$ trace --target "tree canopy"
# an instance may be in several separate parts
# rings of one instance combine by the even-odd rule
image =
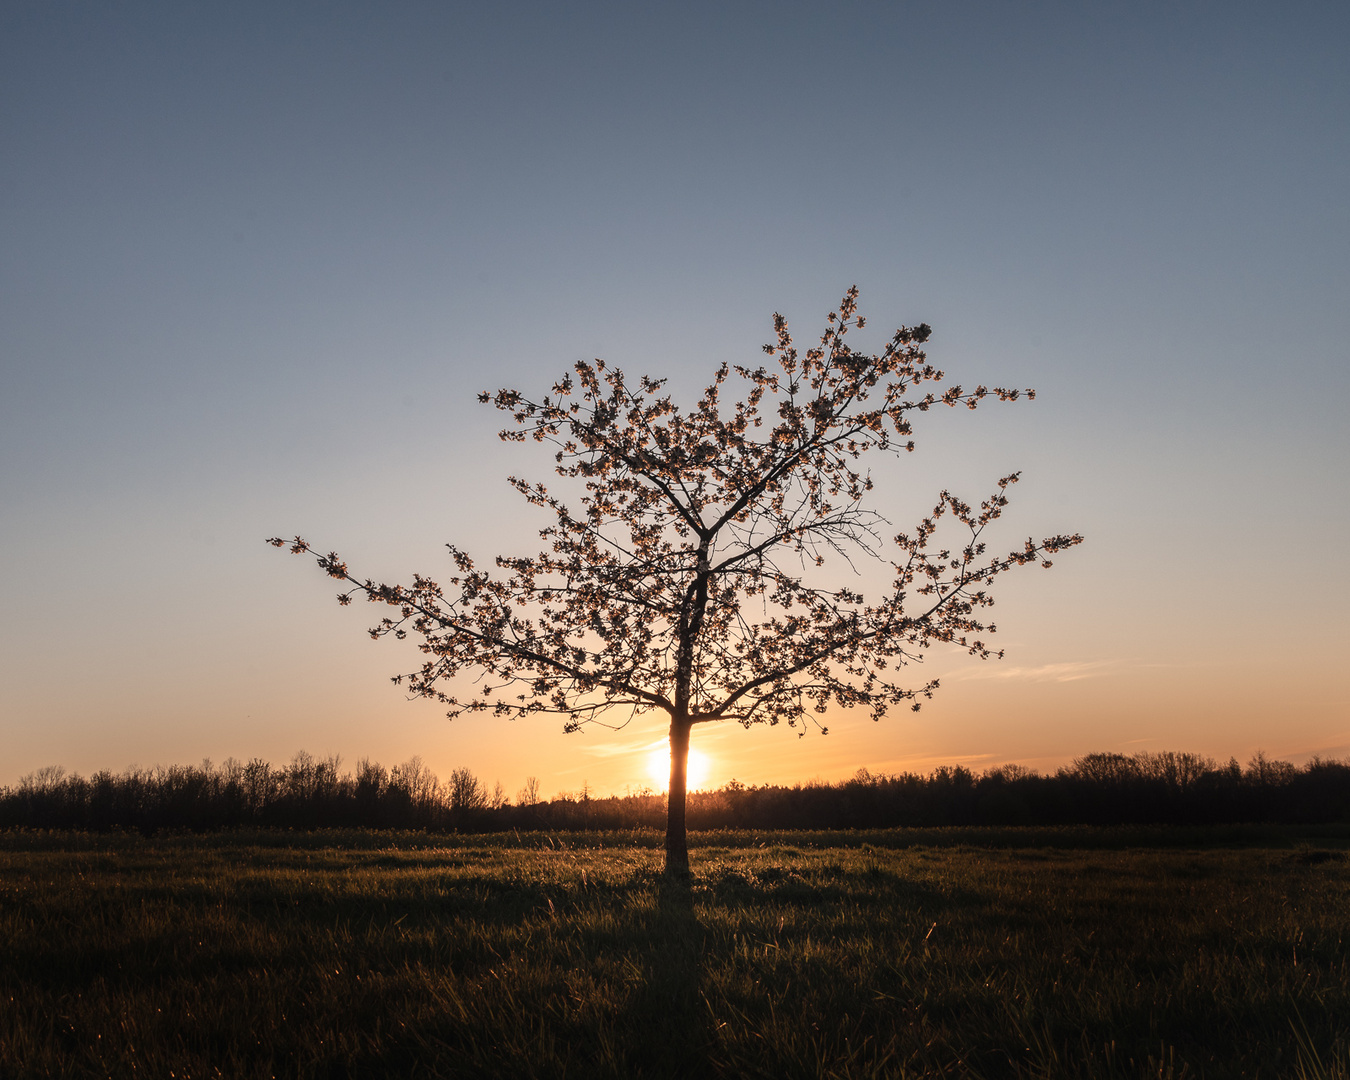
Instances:
[[[601,360],[578,363],[542,397],[505,389],[479,396],[511,417],[502,439],[552,444],[557,475],[581,485],[572,505],[541,483],[509,479],[525,500],[550,514],[536,555],[498,555],[489,570],[451,543],[453,573],[443,583],[418,575],[406,586],[355,577],[336,552],[321,554],[302,538],[268,542],[317,557],[320,568],[351,586],[338,597],[346,605],[358,594],[396,609],[369,631],[375,637],[414,635],[426,658],[417,670],[395,677],[415,694],[444,702],[450,715],[485,709],[506,717],[559,712],[568,730],[658,710],[670,718],[672,759],[666,865],[677,872],[687,866],[684,833],[685,764],[691,727],[709,721],[805,725],[834,707],[868,709],[875,719],[903,702],[917,710],[938,682],[908,683],[901,669],[939,642],[988,658],[993,579],[1017,565],[1051,565],[1050,555],[1082,541],[1078,534],[1031,539],[1003,553],[990,552],[983,533],[1007,505],[1012,472],[976,507],[945,491],[911,531],[895,533],[877,509],[864,454],[912,451],[915,413],[1034,396],[1034,391],[949,384],[924,353],[928,325],[899,328],[879,353],[853,352],[845,336],[864,325],[854,287],[830,315],[819,343],[799,351],[782,316],[776,314],[768,364],[720,367],[692,409],[676,406],[660,378],[635,379]],[[855,566],[860,559],[891,564],[889,585],[874,597],[824,578],[826,563]],[[938,543],[943,518],[958,529],[958,543]],[[455,677],[470,670],[481,677],[467,694]]]

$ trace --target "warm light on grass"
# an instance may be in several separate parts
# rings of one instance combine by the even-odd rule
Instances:
[[[663,792],[667,789],[670,773],[670,758],[669,747],[664,742],[651,751],[648,757],[648,771],[656,789]],[[687,773],[687,788],[691,791],[701,789],[707,782],[710,771],[710,761],[706,755],[697,750],[691,749],[688,756]]]
[[[727,830],[693,835],[692,879],[682,896],[663,876],[659,830],[473,834],[346,830],[145,835],[0,831],[0,1077],[213,1075],[224,1061],[233,1075],[382,1075],[689,1078],[844,1077],[1292,1077],[1350,1077],[1350,973],[1344,934],[1350,918],[1345,826],[1189,831],[1185,845],[1162,829],[943,829],[821,833]]]

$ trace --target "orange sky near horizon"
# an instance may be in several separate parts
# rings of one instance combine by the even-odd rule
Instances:
[[[830,734],[720,724],[694,729],[710,785],[784,783],[963,764],[977,771],[1011,761],[1049,771],[1087,752],[1185,749],[1218,758],[1350,756],[1350,423],[1350,140],[1350,5],[1124,5],[740,5],[331,5],[323,11],[242,0],[232,5],[18,5],[0,32],[0,554],[0,786],[50,764],[78,771],[327,753],[393,765],[419,754],[442,779],[459,766],[514,793],[532,775],[544,792],[641,790],[666,731],[657,716],[564,736],[559,718],[446,717],[388,682],[420,661],[412,644],[367,639],[374,608],[335,605],[336,583],[264,539],[299,534],[379,581],[445,576],[447,541],[480,559],[534,551],[542,521],[505,479],[552,480],[546,449],[498,442],[499,415],[475,396],[504,386],[542,394],[578,360],[600,357],[631,375],[662,376],[687,407],[719,364],[759,365],[776,310],[808,344],[853,283],[868,326],[849,340],[875,353],[899,325],[931,324],[930,360],[963,385],[1036,387],[1036,401],[922,414],[915,453],[876,470],[875,509],[907,530],[945,488],[974,503],[1009,471],[1023,474],[989,539],[994,550],[1062,532],[1085,535],[1050,571],[1023,568],[999,579],[995,662],[935,648],[912,680],[943,682],[920,713],[825,716]]]

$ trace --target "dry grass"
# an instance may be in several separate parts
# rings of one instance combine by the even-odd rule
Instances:
[[[651,846],[549,847],[536,837],[492,841],[299,836],[291,847],[276,837],[17,840],[11,834],[0,862],[0,1076],[325,1077],[379,1075],[564,1077],[1346,1076],[1350,1041],[1350,860],[1331,848],[1182,849],[902,847],[859,846],[857,836],[764,846],[748,837],[708,838],[695,850],[692,888],[667,886]]]

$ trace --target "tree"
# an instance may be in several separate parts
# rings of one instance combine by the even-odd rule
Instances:
[[[373,638],[414,634],[426,659],[418,670],[393,680],[448,706],[448,716],[485,709],[507,718],[559,712],[569,732],[624,710],[629,718],[655,710],[668,718],[670,753],[666,871],[687,874],[686,770],[691,730],[704,722],[815,724],[828,707],[866,707],[877,720],[892,706],[932,697],[937,679],[915,686],[900,682],[900,669],[936,643],[950,643],[982,658],[992,655],[984,640],[992,580],[1016,565],[1050,564],[1049,555],[1082,541],[1078,535],[1032,540],[1005,555],[989,555],[982,533],[1002,513],[1017,474],[1006,475],[978,510],[946,491],[913,531],[894,535],[889,555],[883,555],[885,519],[868,505],[874,483],[859,461],[865,453],[912,451],[912,418],[942,405],[975,408],[988,397],[1010,402],[1035,392],[947,385],[921,349],[931,332],[927,324],[899,329],[879,354],[855,353],[845,341],[850,328],[863,328],[855,286],[831,314],[819,344],[799,353],[783,317],[775,314],[770,366],[719,368],[692,410],[675,406],[660,379],[641,377],[634,385],[605,361],[581,362],[537,401],[509,388],[479,397],[512,417],[501,439],[552,443],[557,475],[583,484],[576,512],[542,484],[509,479],[527,502],[552,514],[538,555],[496,557],[494,571],[479,568],[465,551],[447,544],[455,569],[444,586],[418,574],[408,586],[355,578],[337,553],[321,554],[302,538],[268,542],[315,556],[321,569],[352,586],[337,597],[345,605],[357,594],[397,609],[370,631]],[[891,563],[890,582],[875,600],[825,578],[827,564],[851,567],[862,558]],[[961,532],[959,546],[938,547],[935,537],[944,517]],[[454,679],[473,670],[484,680],[465,697]],[[734,374],[742,394],[726,400]]]
[[[534,776],[527,776],[524,784],[517,796],[517,803],[521,806],[532,806],[540,801],[539,794],[540,789],[538,778]]]
[[[468,768],[460,767],[452,771],[449,790],[451,808],[457,815],[470,814],[489,806],[490,796],[485,787]]]

